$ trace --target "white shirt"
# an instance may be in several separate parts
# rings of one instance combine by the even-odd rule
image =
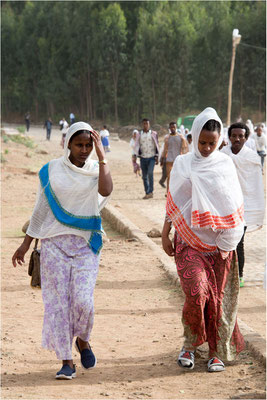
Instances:
[[[255,138],[255,139],[257,151],[264,151],[266,154],[266,139],[265,135],[259,136],[256,133]]]
[[[256,147],[256,143],[254,137],[249,136],[246,142],[245,141],[245,145],[255,151],[257,151]]]
[[[105,137],[109,136],[109,131],[106,129],[100,131],[100,135],[101,137]]]
[[[135,138],[131,138],[130,142],[130,146],[132,150],[132,155],[136,155],[135,149],[135,145],[136,143],[134,139]]]
[[[63,133],[67,133],[66,132],[69,127],[69,125],[66,120],[63,122],[63,128],[62,129]]]
[[[190,142],[187,142],[189,150],[189,152],[192,152],[194,148],[193,146],[193,142],[189,143]]]
[[[141,131],[140,139],[141,157],[144,158],[150,158],[155,156],[156,152],[156,146],[150,130],[147,132],[145,132]]]

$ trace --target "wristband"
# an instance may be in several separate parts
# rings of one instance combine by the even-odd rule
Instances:
[[[103,164],[106,165],[107,164],[107,160],[106,159],[102,159],[104,160],[99,161],[99,164]]]

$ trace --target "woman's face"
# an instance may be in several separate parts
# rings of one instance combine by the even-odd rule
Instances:
[[[203,157],[208,157],[215,149],[220,137],[218,131],[210,131],[203,129],[200,134],[198,144],[198,149],[200,153]]]
[[[83,167],[85,163],[86,160],[90,154],[93,148],[93,141],[90,133],[83,132],[77,136],[74,137],[69,143],[68,148],[70,149],[70,153],[69,158],[72,163],[73,164],[78,167]]]

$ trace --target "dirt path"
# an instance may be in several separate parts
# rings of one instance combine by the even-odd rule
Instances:
[[[51,144],[41,140],[44,131],[37,129],[32,130],[40,149],[46,150],[50,154],[43,154],[12,142],[2,143],[2,151],[6,160],[2,170],[2,399],[99,399],[107,397],[114,399],[190,399],[265,398],[265,370],[246,350],[235,363],[229,363],[225,372],[218,374],[207,374],[206,369],[207,350],[204,345],[197,355],[196,369],[185,374],[176,364],[177,354],[182,344],[182,330],[180,319],[182,304],[178,291],[169,281],[157,260],[141,243],[126,240],[107,226],[107,232],[110,240],[106,243],[101,258],[100,269],[95,294],[95,322],[91,342],[98,359],[97,367],[91,371],[82,371],[75,349],[73,354],[78,367],[76,380],[57,382],[53,377],[60,366],[53,353],[41,349],[41,337],[43,308],[40,290],[30,288],[27,274],[28,254],[25,267],[14,269],[11,265],[11,256],[22,240],[21,226],[30,215],[33,207],[38,181],[37,175],[32,174],[50,159],[62,154],[59,144],[59,132],[53,131]],[[112,202],[123,209],[125,196],[130,200],[142,197],[143,191],[140,181],[140,188],[131,184],[128,147],[120,142],[112,142],[113,150],[109,157],[115,185]],[[139,223],[143,222],[146,230],[150,221],[138,217]],[[133,218],[140,201],[132,203]],[[129,214],[131,210],[131,204],[127,204]],[[159,191],[158,198],[163,194]]]

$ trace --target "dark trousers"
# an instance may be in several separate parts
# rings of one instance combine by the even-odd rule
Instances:
[[[245,262],[244,245],[244,238],[247,227],[245,225],[244,229],[244,233],[240,241],[237,246],[237,253],[238,259],[239,273],[239,277],[243,277],[243,271]]]
[[[47,140],[50,140],[51,130],[52,129],[47,129],[47,135],[46,136]]]
[[[263,151],[257,151],[257,152],[261,159],[261,164],[263,170],[264,164],[264,159],[266,155],[267,154]]]
[[[146,158],[142,158],[141,156],[140,162],[141,160],[141,164],[142,176],[144,185],[145,193],[148,194],[153,193],[153,174],[155,163],[155,157]]]
[[[167,178],[166,163],[166,158],[164,158],[162,165],[162,174],[161,178],[159,182],[162,184],[164,184],[164,182],[165,182]]]
[[[26,125],[26,129],[28,133],[30,126],[30,120],[25,119],[27,120],[25,120]]]

